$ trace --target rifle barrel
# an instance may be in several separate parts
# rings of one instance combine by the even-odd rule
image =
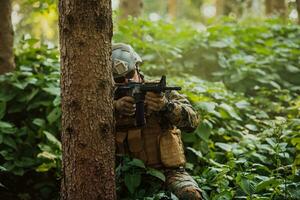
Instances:
[[[183,88],[176,86],[169,86],[171,87],[167,86],[169,87],[165,87],[165,90],[180,90]]]

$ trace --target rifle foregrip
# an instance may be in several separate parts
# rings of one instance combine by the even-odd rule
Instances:
[[[136,105],[136,111],[135,115],[136,119],[136,125],[137,127],[141,127],[145,125],[144,109],[144,101],[139,101],[141,102],[137,102]]]

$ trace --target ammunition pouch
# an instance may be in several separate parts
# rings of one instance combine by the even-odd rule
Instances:
[[[126,128],[128,124],[130,124],[133,122],[125,121],[119,121],[118,126],[116,134],[116,140],[117,154],[127,154],[131,155],[136,158],[140,159],[144,161],[146,165],[157,168],[162,166],[166,167],[171,168],[182,166],[185,164],[185,158],[182,141],[181,140],[181,134],[180,130],[174,127],[170,129],[162,130],[160,125],[155,118],[150,118],[147,122],[146,127],[142,129],[138,128]]]
[[[159,143],[161,159],[162,164],[166,167],[170,168],[182,166],[186,163],[183,146],[181,139],[181,133],[179,129],[174,128],[170,130],[167,130],[161,135],[159,139]]]
[[[142,134],[141,129],[135,128],[137,129],[130,129],[128,132],[128,140],[127,138],[130,153],[135,157],[144,161],[145,162],[147,162],[147,158],[144,147],[144,141],[142,137]]]
[[[116,134],[115,138],[116,142],[117,154],[127,154],[128,152],[126,145],[127,132],[124,131],[120,132],[122,131],[117,131]]]

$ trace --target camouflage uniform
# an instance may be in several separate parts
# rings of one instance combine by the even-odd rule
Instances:
[[[185,163],[185,160],[182,143],[180,138],[181,134],[179,128],[184,131],[189,132],[193,131],[197,126],[199,121],[196,113],[187,99],[182,95],[175,91],[165,93],[168,102],[162,110],[158,112],[154,112],[150,114],[146,114],[146,126],[141,129],[134,128],[135,117],[126,117],[116,114],[116,127],[117,153],[122,154],[129,154],[144,161],[146,165],[164,170],[166,177],[166,188],[171,191],[180,199],[196,200],[201,199],[200,190],[197,184],[188,173],[185,172],[183,167]]]
[[[134,109],[124,106],[124,99],[128,99],[129,94],[121,94],[116,88],[114,107],[115,105],[116,127],[116,138],[117,154],[128,154],[144,161],[146,165],[164,170],[166,177],[166,188],[174,193],[179,199],[196,200],[201,199],[201,193],[197,184],[188,173],[184,171],[185,157],[181,137],[180,129],[187,132],[193,131],[198,126],[198,118],[196,113],[193,109],[188,100],[182,95],[174,91],[165,93],[165,97],[155,96],[160,101],[159,108],[153,106],[153,102],[149,101],[149,112],[145,114],[146,124],[142,129],[135,126],[135,122]],[[130,45],[121,43],[112,45],[113,76],[116,83],[124,83],[130,79],[139,82],[144,82],[143,77],[139,72],[139,65],[142,61],[141,57],[136,53]],[[133,103],[131,98],[131,105]]]
[[[166,105],[166,109],[162,111],[163,117],[165,119],[166,119],[169,125],[178,127],[180,129],[187,132],[191,132],[195,130],[195,129],[198,125],[199,121],[198,117],[196,113],[187,99],[182,95],[175,91],[171,91],[173,92],[168,92],[165,94],[167,99],[168,99],[168,104]]]

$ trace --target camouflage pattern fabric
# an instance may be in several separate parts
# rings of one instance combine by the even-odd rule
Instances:
[[[178,168],[180,169],[166,170],[166,185],[167,189],[173,193],[181,200],[202,200],[201,193],[201,191],[194,179],[182,168]]]
[[[184,95],[182,95],[175,91],[171,91],[166,93],[166,97],[168,100],[165,111],[163,111],[164,117],[161,119],[167,119],[169,124],[175,125],[178,128],[182,130],[187,132],[191,132],[195,130],[199,123],[199,119],[197,114],[192,107],[190,103]],[[165,169],[166,181],[166,185],[167,189],[174,193],[180,200],[202,200],[201,191],[198,185],[192,177],[182,168],[175,169]]]
[[[163,115],[163,119],[164,119],[168,120],[167,124],[168,123],[175,126],[180,129],[187,132],[193,132],[198,125],[199,121],[198,114],[194,111],[190,103],[184,95],[182,95],[175,91],[170,91],[172,92],[166,92],[166,97],[168,100],[168,102],[163,111],[162,110]]]
[[[143,137],[141,138],[148,140],[151,135],[158,135],[153,133],[155,132],[154,123],[150,123],[154,120],[156,125],[160,127],[163,130],[170,130],[176,128],[180,129],[186,132],[190,132],[194,131],[197,127],[199,123],[199,119],[197,113],[195,112],[187,98],[175,91],[167,92],[166,91],[165,95],[168,101],[165,107],[161,111],[149,114],[148,116],[146,113],[146,126],[142,130]],[[164,167],[165,174],[166,176],[166,180],[165,187],[172,192],[181,200],[202,200],[201,191],[197,184],[189,174],[185,171],[183,167],[174,169],[175,168],[168,168]],[[135,119],[134,116],[128,117],[121,116],[116,118],[117,124],[116,129],[128,130],[130,127],[134,127],[134,123]],[[159,149],[158,144],[152,144],[151,142],[151,147],[155,146]],[[160,163],[157,163],[158,168],[163,167]],[[115,95],[115,99],[119,99],[118,95]],[[158,141],[155,137],[153,141]],[[143,141],[144,145],[148,142]]]

